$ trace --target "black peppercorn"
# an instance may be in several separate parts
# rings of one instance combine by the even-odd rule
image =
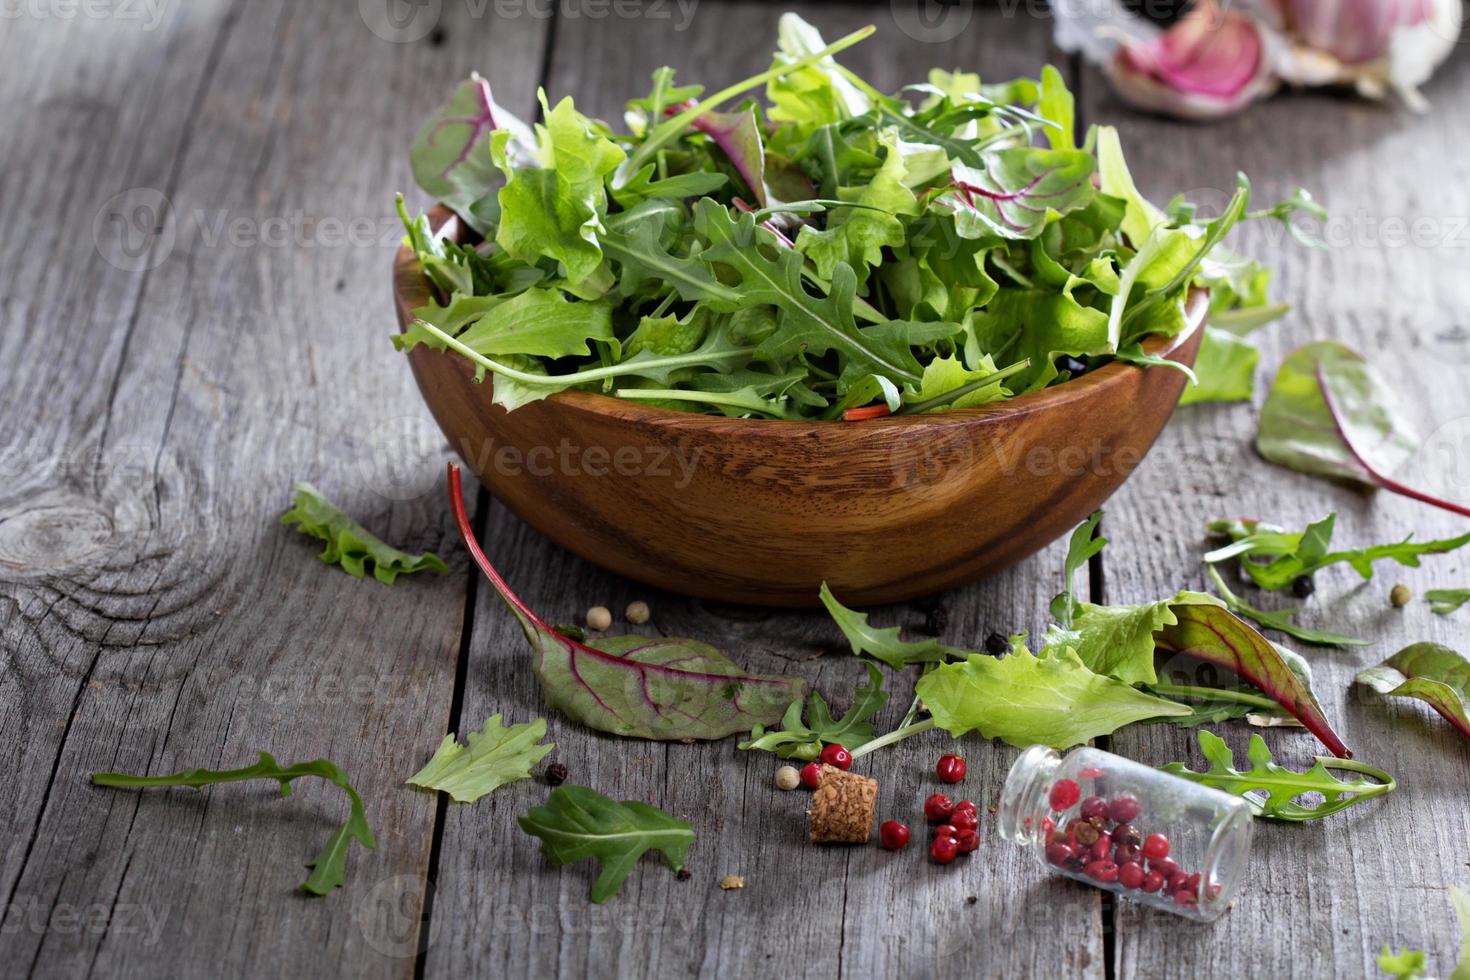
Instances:
[[[1009,644],[1005,636],[998,632],[993,631],[986,637],[984,645],[986,652],[992,655],[998,656],[1007,652],[1009,648]]]
[[[680,868],[676,873],[677,880],[686,881],[692,877],[690,870],[687,868]]]
[[[947,609],[941,605],[937,605],[928,610],[923,631],[932,636],[940,636],[946,629],[948,625],[948,616]]]
[[[1055,366],[1059,372],[1068,372],[1072,377],[1076,377],[1086,372],[1087,366],[1083,360],[1070,355],[1063,355],[1055,360]]]
[[[568,777],[568,770],[565,764],[559,763],[552,763],[546,768],[545,775],[545,782],[551,786],[558,786],[565,782]]]
[[[1292,583],[1292,591],[1295,596],[1299,598],[1306,598],[1310,596],[1314,593],[1315,589],[1314,581],[1310,575],[1301,575],[1294,579]]]

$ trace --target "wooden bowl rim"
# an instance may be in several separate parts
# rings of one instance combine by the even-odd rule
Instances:
[[[1117,361],[1057,386],[1021,394],[1003,402],[917,415],[889,415],[859,421],[787,419],[751,419],[683,412],[588,391],[562,391],[544,400],[569,410],[612,418],[630,423],[658,426],[682,426],[710,430],[746,430],[754,423],[776,435],[804,434],[809,431],[838,429],[850,432],[858,424],[869,430],[931,428],[980,421],[999,423],[1088,398],[1098,391],[1125,383],[1131,372],[1145,370],[1128,363]],[[406,329],[413,311],[432,300],[427,278],[413,250],[405,242],[396,253],[393,268],[393,290],[400,330]],[[1142,345],[1146,353],[1168,357],[1186,346],[1204,325],[1208,310],[1209,290],[1192,288],[1186,304],[1186,327],[1176,335],[1147,338]],[[465,225],[452,210],[437,204],[428,213],[431,229],[436,235],[451,221],[456,223],[447,236],[457,242],[464,240]]]

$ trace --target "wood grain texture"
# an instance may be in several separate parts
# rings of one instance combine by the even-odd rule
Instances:
[[[601,908],[587,904],[592,864],[550,870],[513,821],[547,792],[539,783],[518,783],[473,807],[450,807],[444,831],[424,973],[433,976],[857,976],[1102,977],[1103,949],[1098,894],[1048,877],[1028,854],[997,839],[986,805],[996,799],[1015,750],[964,742],[971,769],[962,791],[982,804],[982,849],[949,869],[930,864],[924,854],[921,800],[940,788],[932,768],[948,739],[921,737],[861,760],[855,768],[880,780],[880,814],[912,823],[916,840],[906,852],[888,853],[877,847],[814,847],[806,841],[805,793],[775,790],[776,757],[737,751],[733,743],[662,745],[591,734],[551,714],[551,735],[572,779],[619,798],[643,799],[693,823],[698,837],[690,855],[691,878],[682,882],[652,858],[640,863],[619,896]],[[843,709],[863,675],[833,624],[821,613],[773,612],[691,600],[633,584],[551,546],[499,505],[492,505],[482,543],[509,582],[551,622],[579,622],[588,606],[604,603],[620,620],[627,601],[642,597],[654,608],[648,633],[705,639],[757,671],[799,673]],[[672,63],[686,79],[733,81],[769,57],[775,10],[759,4],[702,5],[688,35],[646,23],[559,24],[548,91],[572,93],[593,112],[613,114],[626,91],[661,63]],[[888,89],[939,64],[981,65],[994,78],[1034,70],[1044,51],[1044,24],[1025,24],[1021,35],[1002,36],[1000,18],[981,15],[948,47],[906,42],[901,36],[854,50],[845,62]],[[512,617],[481,588],[459,729],[472,728],[498,710],[517,721],[546,712],[528,668],[529,650]],[[1040,630],[1061,563],[1054,546],[1011,570],[946,596],[950,641],[980,642],[990,631]],[[882,10],[824,3],[797,7],[830,37],[854,29]],[[878,726],[896,724],[910,704],[913,676],[897,678]],[[925,619],[918,605],[878,609],[874,622],[915,627]],[[729,872],[746,877],[745,889],[722,892],[717,882]]]
[[[475,366],[457,353],[418,346],[408,353],[421,393],[448,440],[496,498],[550,539],[600,566],[644,583],[699,597],[769,606],[816,607],[823,582],[853,605],[898,602],[964,585],[1012,565],[1065,534],[1106,499],[1137,467],[1176,407],[1186,379],[1180,371],[1140,371],[1119,361],[1068,384],[975,408],[847,422],[723,418],[670,410],[585,391],[567,391],[508,412],[492,403],[494,376],[475,382]],[[403,330],[432,299],[431,286],[407,244],[397,254],[393,274],[396,313]],[[1188,328],[1175,336],[1147,339],[1145,352],[1192,366],[1201,340],[1209,293],[1194,291],[1187,307]],[[462,223],[442,207],[432,215],[433,227],[461,239]],[[957,525],[957,512],[975,517]]]
[[[437,804],[400,785],[446,728],[468,578],[462,559],[446,579],[408,580],[391,590],[322,566],[316,544],[275,523],[295,479],[311,479],[384,536],[411,549],[452,549],[454,535],[436,482],[445,450],[391,354],[384,274],[398,240],[391,191],[409,183],[403,152],[407,136],[455,80],[430,44],[389,44],[368,31],[354,4],[169,4],[155,27],[117,18],[6,18],[4,72],[20,86],[4,100],[6,261],[3,418],[6,478],[0,493],[0,628],[5,639],[0,716],[7,789],[0,810],[3,969],[46,976],[290,975],[324,962],[349,975],[408,975],[413,965],[372,933],[374,902],[401,898],[415,914],[423,889],[392,893],[401,877],[423,880]],[[349,857],[350,889],[319,900],[299,895],[302,866],[346,813],[340,793],[327,785],[302,785],[288,802],[269,784],[141,793],[92,788],[90,771],[160,772],[248,764],[263,747],[285,761],[332,757],[362,789],[380,848]],[[460,57],[498,45],[512,81],[535,74],[543,25],[527,23],[490,38],[459,38]]]
[[[1434,110],[1420,117],[1396,107],[1316,95],[1282,96],[1233,121],[1189,130],[1191,153],[1179,153],[1177,126],[1129,113],[1091,72],[1083,82],[1086,120],[1116,122],[1140,189],[1158,199],[1192,186],[1196,197],[1223,203],[1238,168],[1251,175],[1258,202],[1269,203],[1299,185],[1312,189],[1332,213],[1328,251],[1304,250],[1274,226],[1254,225],[1238,236],[1238,248],[1280,269],[1278,293],[1295,311],[1257,336],[1263,351],[1256,406],[1196,406],[1180,410],[1142,469],[1109,504],[1104,523],[1113,541],[1102,557],[1108,602],[1138,602],[1206,585],[1197,557],[1205,550],[1204,523],[1213,517],[1245,514],[1296,528],[1336,510],[1336,545],[1348,546],[1464,533],[1464,520],[1388,494],[1368,494],[1270,466],[1252,450],[1258,404],[1284,354],[1309,340],[1335,336],[1365,354],[1410,404],[1426,448],[1406,473],[1455,500],[1470,500],[1467,460],[1470,406],[1463,380],[1470,358],[1467,334],[1470,168],[1455,148],[1470,139],[1470,118],[1456,108],[1470,85],[1470,62],[1460,52],[1427,88]],[[1470,555],[1428,557],[1420,570],[1383,563],[1369,584],[1344,567],[1319,574],[1303,622],[1373,641],[1371,646],[1346,650],[1311,647],[1273,634],[1309,658],[1323,708],[1359,759],[1386,768],[1399,779],[1400,790],[1381,801],[1305,826],[1258,826],[1250,876],[1231,911],[1211,928],[1191,927],[1120,905],[1115,976],[1126,977],[1247,976],[1374,976],[1376,955],[1383,944],[1428,950],[1436,976],[1452,969],[1459,943],[1446,886],[1470,886],[1464,839],[1470,826],[1463,802],[1470,791],[1470,746],[1430,711],[1349,686],[1356,671],[1415,641],[1431,638],[1466,652],[1464,617],[1434,617],[1419,597],[1404,610],[1391,609],[1386,594],[1400,580],[1415,590],[1470,582]],[[1161,726],[1126,730],[1111,740],[1115,750],[1146,762],[1201,761],[1193,733]],[[1263,732],[1279,761],[1305,769],[1319,746],[1302,730],[1274,729]],[[1243,595],[1267,608],[1296,601],[1239,587]],[[1240,722],[1220,732],[1240,754],[1249,730]]]

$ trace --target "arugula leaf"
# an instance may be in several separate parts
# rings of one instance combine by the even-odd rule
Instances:
[[[855,655],[869,655],[896,670],[913,663],[934,663],[957,657],[967,657],[971,652],[941,644],[937,639],[906,641],[899,638],[899,627],[880,628],[869,626],[867,614],[857,612],[841,605],[824,581],[820,590],[820,598],[835,622],[848,640]]]
[[[256,765],[230,770],[185,769],[170,775],[158,776],[139,776],[112,772],[92,773],[91,780],[95,785],[122,788],[140,788],[178,786],[197,788],[207,785],[256,779],[272,779],[279,783],[282,796],[290,796],[292,781],[305,776],[314,776],[325,779],[342,789],[350,799],[351,807],[348,819],[306,865],[313,870],[301,887],[310,894],[323,896],[344,883],[346,855],[351,841],[355,840],[368,849],[376,849],[376,841],[367,821],[362,800],[344,772],[332,762],[322,759],[282,767],[269,752],[262,751]]]
[[[1372,579],[1374,561],[1391,559],[1406,567],[1419,567],[1422,555],[1447,553],[1470,543],[1470,533],[1449,539],[1414,542],[1411,535],[1400,542],[1340,551],[1329,551],[1336,518],[1335,512],[1294,534],[1276,526],[1248,519],[1236,520],[1222,519],[1209,522],[1210,533],[1230,537],[1231,544],[1207,553],[1202,560],[1213,565],[1235,557],[1257,586],[1271,590],[1287,588],[1298,578],[1334,564],[1346,562],[1365,580]]]
[[[1248,618],[1264,628],[1273,629],[1306,642],[1318,645],[1344,647],[1369,645],[1370,641],[1358,639],[1331,631],[1312,629],[1298,625],[1293,621],[1300,610],[1299,606],[1269,611],[1256,608],[1231,591],[1212,565],[1206,571],[1225,604],[1235,614]]]
[[[1198,734],[1200,748],[1211,768],[1197,773],[1178,761],[1159,767],[1165,772],[1239,796],[1247,801],[1256,816],[1276,820],[1297,822],[1325,817],[1360,802],[1393,792],[1397,782],[1384,770],[1353,760],[1319,757],[1308,772],[1299,773],[1276,764],[1268,747],[1259,734],[1252,734],[1246,754],[1252,768],[1243,771],[1234,768],[1234,756],[1228,745],[1213,733],[1201,729]],[[1322,802],[1311,804],[1295,802],[1296,798],[1309,793],[1321,794]],[[1337,776],[1336,772],[1350,772],[1370,778],[1347,779]]]
[[[1436,643],[1421,642],[1405,647],[1379,665],[1365,669],[1356,675],[1356,682],[1385,695],[1417,698],[1430,706],[1465,735],[1470,738],[1470,661],[1453,649]]]
[[[748,302],[767,303],[780,309],[777,332],[760,345],[760,357],[775,361],[802,352],[821,354],[834,350],[844,359],[843,374],[848,377],[873,373],[912,383],[921,381],[920,365],[904,341],[857,329],[852,314],[857,279],[850,266],[840,262],[834,266],[829,294],[821,300],[810,295],[802,285],[801,256],[794,251],[784,251],[772,260],[755,248],[755,223],[753,215],[743,215],[737,222],[724,207],[706,198],[696,205],[696,225],[714,244],[703,253],[706,260],[730,268],[740,279],[740,290]]]
[[[428,570],[444,573],[448,570],[444,562],[434,553],[412,555],[388,545],[345,514],[308,482],[299,482],[293,486],[294,505],[281,516],[280,522],[327,543],[319,558],[329,564],[338,564],[343,570],[356,577],[364,577],[368,563],[372,564],[373,575],[380,582],[391,586],[399,575]]]
[[[870,720],[887,702],[889,695],[882,687],[882,674],[873,664],[865,664],[868,672],[867,684],[856,689],[849,711],[839,719],[833,719],[828,704],[817,691],[811,692],[804,721],[801,701],[793,701],[780,723],[780,728],[768,731],[761,725],[754,726],[749,740],[738,743],[737,747],[742,750],[774,751],[781,758],[793,758],[809,761],[816,759],[826,744],[839,744],[850,750],[871,741],[876,733]]]
[[[1269,462],[1301,472],[1381,488],[1469,517],[1470,506],[1442,500],[1402,484],[1387,475],[1413,455],[1419,443],[1403,419],[1396,397],[1359,354],[1336,341],[1318,341],[1297,349],[1285,359],[1274,380],[1261,413],[1255,448]]]
[[[458,466],[449,463],[449,490],[451,506],[467,549],[502,601],[519,621],[535,656],[534,669],[546,702],[587,727],[620,735],[653,739],[716,739],[779,719],[790,702],[804,696],[806,683],[798,678],[747,674],[716,648],[696,640],[613,635],[585,644],[557,632],[532,612],[511,590],[481,550],[465,510]]]
[[[1464,588],[1432,589],[1425,592],[1424,597],[1431,605],[1431,610],[1435,613],[1441,615],[1448,615],[1459,609],[1463,605],[1470,600],[1470,589]]]
[[[1100,509],[1095,511],[1072,532],[1064,560],[1063,589],[1050,603],[1050,612],[1062,627],[1070,629],[1080,607],[1072,592],[1073,583],[1076,572],[1089,563],[1090,559],[1100,553],[1108,543],[1108,539],[1096,533],[1104,512]]]
[[[536,806],[518,820],[523,831],[542,840],[542,852],[552,865],[564,865],[588,858],[597,859],[599,871],[590,893],[591,901],[601,905],[618,892],[640,857],[651,849],[661,853],[675,872],[681,869],[695,836],[689,823],[675,819],[659,809],[637,801],[616,802],[588,787],[564,784],[552,790],[545,805]]]
[[[974,653],[963,662],[939,665],[918,680],[915,691],[932,714],[935,725],[958,737],[972,730],[1019,747],[1041,743],[1061,750],[1111,732],[1134,721],[1189,713],[1189,707],[1138,691],[1129,685],[1089,670],[1071,648],[1049,649],[1040,658],[1018,643],[1004,659]]]
[[[866,280],[869,268],[882,264],[884,248],[900,248],[907,243],[906,229],[897,215],[917,215],[920,209],[914,194],[902,183],[906,170],[894,136],[879,137],[887,151],[881,165],[863,186],[837,188],[838,197],[864,207],[834,208],[824,230],[803,224],[795,241],[796,249],[812,259],[822,279],[832,280],[839,262],[851,266],[861,283]]]
[[[530,777],[530,768],[556,747],[553,743],[540,743],[548,728],[543,718],[528,723],[504,726],[498,713],[485,720],[480,732],[467,734],[466,745],[459,745],[452,734],[446,734],[430,760],[421,770],[407,780],[408,784],[427,789],[447,792],[456,802],[471,803],[504,784]]]

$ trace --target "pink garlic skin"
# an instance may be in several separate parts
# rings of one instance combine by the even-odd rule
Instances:
[[[1360,65],[1386,56],[1395,32],[1401,27],[1411,27],[1428,22],[1433,14],[1433,0],[1267,0],[1267,5],[1276,9],[1279,26],[1295,40],[1305,45],[1331,54],[1345,66]]]
[[[1204,120],[1227,116],[1273,91],[1277,83],[1272,76],[1267,34],[1255,19],[1237,11],[1221,9],[1213,2],[1202,2],[1168,29],[1149,41],[1124,43],[1104,69],[1120,94],[1133,105],[1187,119]]]

